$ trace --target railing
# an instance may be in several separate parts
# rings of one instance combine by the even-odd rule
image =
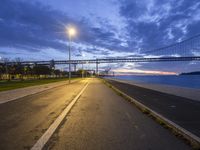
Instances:
[[[200,61],[200,56],[194,56],[192,57],[152,57],[146,58],[142,57],[128,58],[115,58],[99,59],[75,60],[71,60],[70,63],[73,64],[84,64],[91,63],[89,64],[104,63],[118,63],[135,62],[159,62],[176,61]],[[53,65],[58,64],[56,65],[63,64],[69,64],[69,61],[67,60],[52,60],[50,61],[30,61],[14,62],[0,63],[1,65],[5,64],[10,65],[19,64],[20,62],[20,65]]]

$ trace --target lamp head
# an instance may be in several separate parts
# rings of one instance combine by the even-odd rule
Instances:
[[[73,27],[68,27],[67,30],[68,35],[71,37],[75,36],[76,34],[76,29]]]

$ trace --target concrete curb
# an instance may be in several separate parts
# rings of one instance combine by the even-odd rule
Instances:
[[[200,138],[195,135],[187,130],[183,128],[177,124],[171,121],[160,114],[149,108],[141,103],[137,101],[133,98],[123,92],[106,81],[107,80],[102,79],[105,84],[112,89],[121,96],[125,98],[127,100],[132,103],[144,113],[148,114],[155,119],[155,120],[166,128],[170,129],[174,134],[184,140],[188,143],[195,149],[200,149]]]

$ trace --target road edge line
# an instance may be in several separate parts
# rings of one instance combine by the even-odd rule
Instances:
[[[156,121],[160,123],[160,124],[165,126],[165,127],[170,129],[176,133],[176,135],[182,136],[181,137],[181,138],[188,141],[191,146],[195,149],[200,149],[200,138],[189,131],[180,126],[172,121],[166,118],[160,114],[151,109],[143,104],[139,102],[130,96],[126,94],[111,84],[107,81],[103,79],[102,79],[105,84],[112,89],[121,96],[128,100],[130,102],[134,103],[136,107],[138,107],[142,112],[150,115],[156,119]]]
[[[31,149],[32,150],[42,150],[42,149],[46,144],[56,130],[67,115],[70,111],[76,102],[85,90],[89,84],[89,81],[83,88],[80,92],[71,102],[63,111],[50,126],[46,131],[39,139],[34,145]]]

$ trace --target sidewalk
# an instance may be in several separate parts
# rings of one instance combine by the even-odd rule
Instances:
[[[67,85],[68,83],[68,81],[59,81],[61,82],[57,82],[45,84],[41,85],[33,86],[22,88],[6,91],[0,92],[0,104],[1,104],[11,101],[27,96],[33,94],[47,90],[53,88],[64,85]],[[78,79],[70,81],[73,82],[71,83],[78,81],[76,80],[80,80]]]

